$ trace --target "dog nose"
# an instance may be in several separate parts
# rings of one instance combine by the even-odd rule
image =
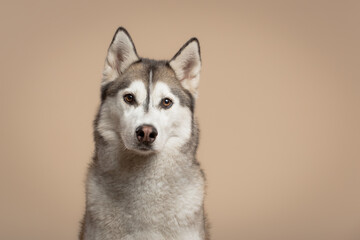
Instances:
[[[139,126],[136,130],[136,134],[137,138],[140,143],[149,144],[153,143],[155,140],[158,134],[156,128],[150,125],[141,125],[143,126]]]

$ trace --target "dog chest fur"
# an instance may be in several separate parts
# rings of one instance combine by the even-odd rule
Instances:
[[[170,237],[164,239],[174,239],[170,236],[176,236],[183,234],[194,233],[194,239],[201,239],[199,230],[203,228],[203,181],[199,170],[196,165],[189,164],[185,167],[183,160],[180,163],[168,156],[164,156],[145,160],[141,159],[135,166],[132,164],[123,168],[120,175],[117,171],[101,173],[96,169],[95,165],[90,167],[87,185],[87,193],[88,191],[87,203],[88,211],[92,213],[89,219],[98,229],[97,234],[101,234],[101,229],[104,229],[103,235],[111,231],[118,237],[129,237],[142,231],[146,236],[139,236],[139,239],[163,239],[164,235]],[[154,238],[149,235],[149,232],[154,232]],[[162,237],[155,233],[160,233]]]

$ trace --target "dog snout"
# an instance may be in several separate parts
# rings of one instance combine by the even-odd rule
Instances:
[[[139,126],[136,130],[136,134],[137,138],[140,143],[149,144],[153,143],[155,140],[158,134],[156,128],[150,125],[141,125],[143,126]]]

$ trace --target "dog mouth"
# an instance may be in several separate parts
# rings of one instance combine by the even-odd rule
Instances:
[[[135,150],[138,152],[148,154],[146,153],[151,153],[155,151],[152,145],[150,144],[139,143],[139,145],[138,143]]]
[[[138,148],[137,149],[141,151],[146,151],[144,152],[148,151],[151,151],[152,149],[152,147],[150,146],[138,146]]]

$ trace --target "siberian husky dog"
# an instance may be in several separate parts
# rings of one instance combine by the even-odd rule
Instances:
[[[101,104],[94,123],[95,152],[89,168],[86,183],[86,209],[79,239],[86,240],[196,240],[209,239],[203,204],[204,192],[204,175],[196,158],[198,142],[198,128],[194,113],[195,102],[198,90],[201,62],[199,42],[196,38],[190,39],[176,54],[170,61],[158,61],[139,57],[128,31],[120,27],[116,32],[107,53],[101,86]]]

